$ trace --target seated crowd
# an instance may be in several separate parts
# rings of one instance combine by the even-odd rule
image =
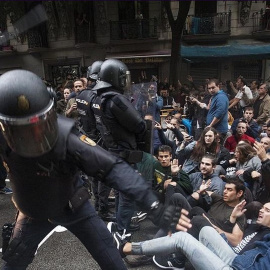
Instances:
[[[269,165],[270,131],[270,122],[268,118],[270,111],[270,104],[268,100],[268,84],[257,85],[257,89],[250,90],[246,85],[244,78],[238,77],[235,88],[231,82],[231,93],[218,84],[218,91],[213,93],[206,93],[205,88],[184,90],[181,85],[180,90],[168,89],[162,85],[160,93],[166,105],[161,110],[167,111],[172,108],[167,115],[153,125],[154,133],[153,147],[154,152],[151,158],[153,163],[151,175],[148,179],[161,200],[167,205],[174,204],[189,211],[188,217],[191,221],[192,227],[187,232],[200,241],[200,236],[206,226],[210,226],[223,238],[234,254],[232,259],[237,260],[243,253],[256,247],[256,241],[263,240],[264,236],[269,233],[270,224],[268,214],[270,203]],[[126,244],[121,252],[125,256],[125,260],[132,265],[138,265],[152,261],[162,269],[184,269],[187,258],[197,269],[193,258],[182,248],[174,249],[170,247],[170,252],[164,248],[158,248],[158,243],[164,240],[167,247],[167,239],[159,238],[166,236],[167,232],[159,230],[151,241],[140,242],[141,252],[134,248],[139,243]],[[207,119],[215,101],[215,95],[222,90],[228,97],[227,118],[227,130],[221,129],[218,123],[220,119],[214,120],[207,123]],[[211,86],[212,81],[216,87],[218,80],[208,80],[206,87]],[[188,114],[183,115],[183,110],[181,109],[184,105],[188,105]],[[140,173],[145,174],[144,167],[141,163],[138,167]],[[189,120],[190,129],[183,123],[185,119]],[[257,98],[253,99],[252,92],[257,90]],[[144,252],[144,245],[148,246],[149,250]],[[175,236],[176,241],[182,241]]]

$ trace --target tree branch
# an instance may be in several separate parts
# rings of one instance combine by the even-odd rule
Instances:
[[[174,28],[175,21],[172,13],[171,6],[171,1],[164,1],[162,2],[164,6],[168,17],[169,23],[172,29],[173,26]]]

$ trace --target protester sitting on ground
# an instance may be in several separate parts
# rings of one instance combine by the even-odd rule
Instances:
[[[175,138],[171,140],[167,138],[160,124],[161,123],[155,122],[155,128],[157,131],[160,142],[164,145],[167,145],[171,147],[172,149],[172,158],[175,158],[176,156],[176,150],[179,145],[184,139],[183,135],[182,134],[179,129],[178,129],[174,123],[175,121],[175,120],[172,122],[173,124],[169,123],[166,123],[166,127],[168,131],[168,128],[174,134]]]
[[[229,152],[219,143],[219,139],[218,132],[212,127],[206,127],[202,133],[200,138],[197,142],[193,141],[188,143],[184,140],[180,146],[177,150],[178,160],[179,158],[179,163],[183,165],[182,169],[189,174],[195,172],[199,171],[198,165],[201,160],[202,156],[208,152],[216,156],[217,160],[217,165],[223,166],[223,163],[230,158]]]
[[[261,128],[259,136],[260,138],[264,137],[268,137],[267,136],[270,137],[270,136],[268,136],[267,129],[268,129],[267,126],[268,124],[267,123],[263,123],[261,126]],[[270,132],[270,129],[269,130]]]
[[[254,147],[258,156],[260,159],[262,164],[260,174],[261,172],[261,184],[258,190],[256,195],[258,200],[262,203],[264,203],[270,201],[270,161],[269,156],[266,152],[264,147],[262,143],[255,142]],[[255,177],[253,178],[258,178],[258,173],[256,170],[256,172],[252,172],[254,177],[254,173],[255,173]]]
[[[202,159],[200,163],[200,172],[196,172],[189,175],[190,181],[193,187],[193,192],[198,191],[203,181],[211,180],[211,183],[208,189],[209,190],[218,194],[222,196],[225,184],[222,179],[218,177],[218,176],[214,171],[214,170],[216,166],[216,159],[214,155],[210,154],[205,154],[202,158]]]
[[[270,234],[265,235],[262,241],[254,243],[254,249],[253,247],[242,254],[238,255],[229,247],[224,239],[218,233],[214,228],[207,226],[202,229],[199,234],[199,241],[186,232],[191,226],[187,211],[182,208],[182,213],[181,218],[178,222],[177,229],[182,231],[168,236],[147,241],[128,243],[120,238],[116,235],[114,235],[115,242],[123,258],[126,254],[143,255],[155,255],[153,258],[155,263],[163,268],[170,268],[163,265],[174,267],[175,263],[174,261],[166,261],[169,254],[182,252],[196,269],[207,270],[212,270],[235,269],[239,270],[246,269],[252,270],[263,269],[268,269],[270,262],[268,254],[270,249]],[[270,205],[264,205],[260,212],[257,223],[270,228]],[[181,268],[173,268],[177,270]]]
[[[232,180],[228,183],[226,185],[223,198],[218,195],[213,193],[210,195],[213,199],[212,205],[208,213],[197,207],[192,209],[187,200],[180,194],[175,194],[171,197],[170,204],[186,209],[190,212],[189,218],[191,218],[192,228],[189,227],[187,231],[195,237],[198,238],[201,229],[205,226],[212,226],[226,237],[233,244],[238,244],[242,239],[245,221],[244,216],[237,217],[231,220],[231,214],[235,207],[242,207],[243,201],[240,205],[245,188],[241,180]],[[178,252],[174,254],[166,257],[158,256],[153,261],[161,268],[178,267],[175,269],[182,269],[185,264],[185,258],[182,253]],[[205,193],[209,186],[209,180],[208,183],[203,182],[197,194],[199,200],[198,193],[200,193],[200,198]],[[160,230],[156,235],[156,238],[166,235],[165,231]],[[178,223],[178,229],[182,229],[180,225],[188,224],[181,219],[181,223]],[[116,234],[113,238],[117,239]]]
[[[244,214],[246,218],[246,224],[244,233],[243,238],[238,245],[232,247],[235,253],[242,254],[248,250],[255,248],[255,241],[261,241],[265,235],[270,233],[270,214],[262,216],[262,213],[270,208],[270,204],[269,202],[264,205],[257,201],[253,201],[242,208],[243,207],[235,207],[231,215],[232,222],[234,221],[234,217],[238,217]]]
[[[172,159],[172,150],[170,146],[166,145],[159,146],[158,155],[158,161],[155,161],[153,165],[154,171],[154,176],[153,189],[159,197],[163,202],[168,203],[171,196],[175,193],[180,193],[186,197],[192,193],[193,188],[190,182],[189,177],[178,165],[178,159]]]
[[[243,119],[238,121],[240,122],[237,124],[236,133],[233,135],[228,137],[225,142],[224,146],[232,153],[234,153],[237,145],[241,140],[246,140],[250,142],[253,145],[255,141],[255,139],[245,134],[247,130],[247,121]]]
[[[236,134],[236,129],[239,122],[240,121],[244,119],[246,122],[247,132],[246,130],[245,134],[255,139],[257,139],[259,136],[260,129],[261,129],[257,122],[253,119],[253,113],[254,109],[251,107],[246,107],[244,110],[244,114],[242,118],[235,119],[231,127],[232,133],[232,134]]]
[[[262,143],[265,149],[266,153],[270,153],[270,138],[268,137],[263,137],[262,139],[261,137],[260,143]]]
[[[243,174],[245,170],[250,169],[253,171],[259,171],[261,168],[261,161],[256,152],[250,144],[246,143],[242,143],[238,144],[235,150],[234,158],[229,160],[230,165],[235,164],[235,174],[231,173],[230,175],[226,175],[226,178],[237,176],[238,177],[243,181],[244,181]],[[247,183],[246,182],[247,187],[252,191],[252,186],[251,186]]]
[[[172,141],[173,140],[177,137],[176,136],[174,132],[175,129],[179,131],[180,132],[184,131],[182,129],[181,131],[180,124],[179,120],[173,117],[169,120],[171,121],[166,122],[166,131],[164,133],[167,138]],[[172,125],[173,127],[173,128],[171,127]]]
[[[235,179],[237,180],[231,180],[226,185],[223,198],[219,195],[208,191],[212,180],[203,181],[199,189],[186,199],[182,194],[178,193],[172,196],[169,203],[175,206],[186,209],[191,212],[189,218],[192,218],[192,224],[195,224],[188,232],[194,236],[198,237],[199,231],[203,226],[212,226],[226,235],[230,241],[237,243],[241,241],[241,237],[245,222],[244,217],[239,217],[234,224],[229,224],[228,221],[233,208],[239,203],[242,198],[245,187],[241,180]],[[165,262],[169,261],[181,269],[184,265],[186,260],[183,254],[173,254],[166,258]],[[160,229],[155,236],[155,238],[166,236],[167,231]],[[208,213],[199,207],[192,208],[192,206],[198,205],[205,208],[206,205],[208,200],[208,210],[210,206]],[[162,264],[160,262],[159,267],[165,268],[170,265]],[[162,259],[158,257],[155,259],[159,261]]]

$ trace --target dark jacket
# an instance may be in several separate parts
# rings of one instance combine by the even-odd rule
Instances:
[[[247,251],[241,255],[237,256],[236,256],[231,265],[233,269],[240,270],[264,270],[269,269],[270,262],[270,258],[269,254],[270,250],[270,234],[266,234],[268,235],[264,236],[263,241],[259,241],[255,242],[256,248]]]

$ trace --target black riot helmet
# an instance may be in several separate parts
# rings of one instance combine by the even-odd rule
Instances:
[[[56,142],[58,135],[57,117],[54,106],[54,100],[43,81],[38,76],[31,72],[24,70],[14,70],[4,73],[0,78],[0,126],[3,134],[10,148],[19,155],[26,157],[36,157],[41,155],[50,151]]]
[[[112,87],[119,91],[123,91],[127,85],[127,79],[130,78],[130,73],[126,65],[122,62],[116,59],[109,59],[107,60],[102,63],[99,74],[99,80],[95,87],[94,86],[93,90],[97,90],[105,88]]]
[[[93,66],[89,66],[87,72],[87,77],[88,79],[96,81],[98,78],[98,74],[100,70],[101,66],[103,62],[104,61],[96,61],[91,65]]]

